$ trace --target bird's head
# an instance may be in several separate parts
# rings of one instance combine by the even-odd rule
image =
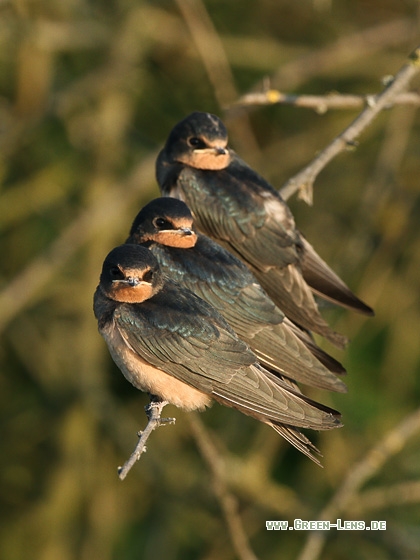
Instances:
[[[226,128],[221,120],[216,116],[212,114],[204,112],[193,112],[174,127],[169,136],[166,144],[164,150],[169,160],[173,162],[178,162],[198,169],[209,170],[220,170],[225,168],[229,165],[231,158],[231,153],[227,146],[228,140],[228,136]]]
[[[185,248],[190,248],[194,246],[197,240],[197,236],[193,229],[193,217],[187,205],[183,202],[177,199],[166,197],[162,197],[153,200],[148,204],[139,212],[134,221],[130,231],[130,236],[127,242],[132,243],[143,243],[151,241],[170,247]]]
[[[140,303],[150,298],[160,290],[163,284],[163,278],[161,274],[157,260],[151,252],[146,248],[138,245],[124,244],[113,249],[107,256],[104,262],[100,279],[100,287],[107,296],[115,301],[127,303]]]

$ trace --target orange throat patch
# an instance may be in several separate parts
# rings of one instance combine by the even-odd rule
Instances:
[[[190,154],[179,157],[179,161],[191,167],[204,170],[221,170],[226,168],[230,164],[231,157],[228,151],[223,154],[217,154],[214,150],[208,149],[210,150],[197,150]]]
[[[197,235],[193,232],[189,235],[185,235],[183,232],[175,230],[168,230],[157,233],[153,238],[154,241],[162,245],[170,247],[187,249],[195,246],[197,239]]]
[[[153,294],[153,288],[150,283],[142,282],[135,286],[129,286],[121,282],[110,291],[110,296],[116,301],[124,303],[141,303],[146,300],[150,298]]]

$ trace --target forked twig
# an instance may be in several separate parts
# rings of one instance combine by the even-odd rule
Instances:
[[[150,403],[145,407],[145,411],[148,418],[148,423],[146,427],[143,431],[138,432],[139,439],[137,444],[129,459],[124,464],[122,467],[118,467],[118,475],[120,480],[124,480],[128,473],[141,456],[146,450],[146,442],[153,431],[161,425],[174,424],[176,420],[175,418],[161,418],[162,408],[169,403],[155,396],[151,396]]]
[[[350,125],[313,159],[311,163],[300,172],[288,180],[280,190],[282,197],[286,200],[297,191],[299,191],[299,198],[312,205],[313,191],[313,184],[320,171],[337,155],[347,149],[357,145],[356,140],[360,135],[380,112],[392,104],[397,96],[405,90],[412,79],[420,70],[420,45],[410,55],[408,61],[389,82],[381,93],[370,98],[366,107]]]

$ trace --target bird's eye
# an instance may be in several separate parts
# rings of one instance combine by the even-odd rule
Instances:
[[[192,137],[188,139],[188,141],[189,145],[196,149],[198,148],[200,149],[205,148],[205,144],[203,141],[196,137]]]
[[[151,283],[153,276],[153,271],[150,269],[144,273],[142,280],[145,282],[147,282]]]
[[[112,278],[117,280],[119,279],[123,279],[124,277],[124,275],[122,271],[116,266],[112,266],[109,271]]]
[[[153,220],[153,225],[158,229],[171,229],[171,225],[168,221],[163,218],[158,217]]]

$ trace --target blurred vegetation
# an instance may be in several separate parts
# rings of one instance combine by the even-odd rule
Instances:
[[[309,208],[295,198],[289,200],[299,226],[320,253],[364,300],[376,309],[376,317],[369,320],[346,311],[324,310],[330,322],[353,340],[344,354],[325,346],[349,368],[347,396],[312,391],[312,396],[343,411],[344,429],[311,435],[324,454],[324,469],[319,469],[268,429],[234,411],[216,405],[197,419],[169,407],[164,412],[177,417],[177,425],[158,430],[150,439],[148,451],[122,484],[117,477],[117,466],[125,462],[136,442],[136,433],[146,422],[143,409],[149,398],[133,389],[112,363],[92,314],[92,297],[105,253],[126,238],[131,221],[142,205],[159,194],[154,177],[154,160],[172,126],[192,110],[213,111],[225,119],[235,149],[279,188],[355,118],[357,111],[317,112],[278,105],[236,113],[224,110],[242,94],[261,89],[267,75],[273,87],[292,93],[376,93],[384,76],[397,72],[419,40],[419,2],[412,0],[203,1],[83,0],[7,0],[0,3],[0,223],[2,260],[0,282],[1,373],[1,498],[0,557],[9,560],[38,560],[231,559],[237,557],[227,522],[230,503],[256,557],[263,559],[297,559],[309,533],[265,531],[265,520],[315,519],[358,463],[365,460],[370,449],[418,407],[420,392],[420,242],[419,227],[420,205],[420,121],[414,106],[398,106],[384,113],[366,130],[356,151],[342,154],[323,171],[315,185],[315,205]],[[405,559],[417,557],[420,547],[420,437],[418,427],[404,445],[394,438],[394,454],[370,476],[339,518],[387,521],[387,531],[355,532],[330,530],[321,557],[327,559]],[[217,459],[213,469],[203,449],[203,437],[214,443]]]

